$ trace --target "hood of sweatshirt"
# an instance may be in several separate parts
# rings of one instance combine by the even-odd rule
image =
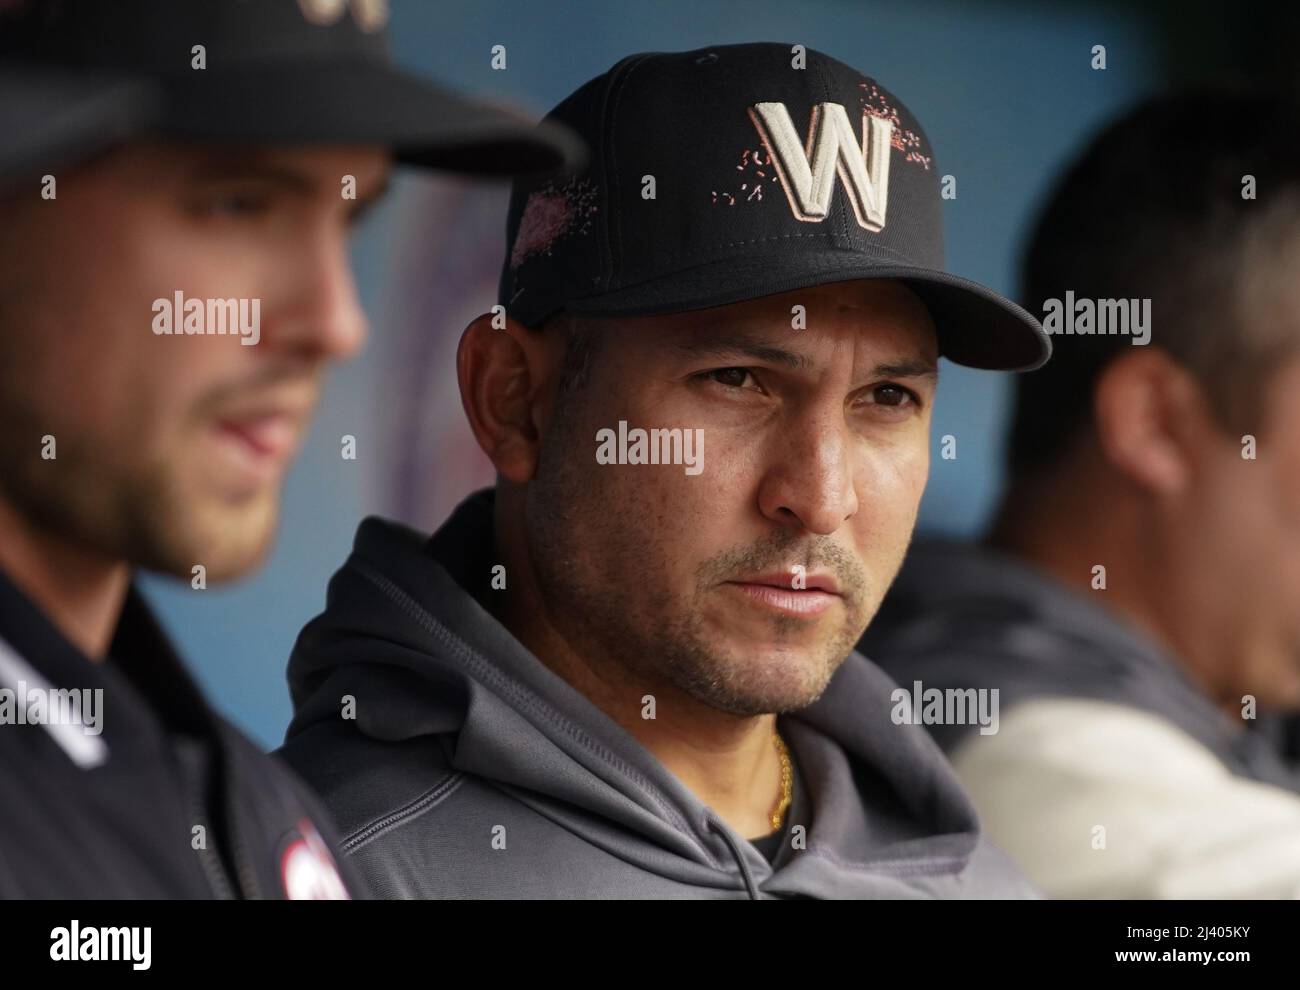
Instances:
[[[393,828],[415,793],[451,781],[483,783],[540,811],[557,833],[555,869],[580,875],[572,840],[633,865],[646,882],[622,881],[615,894],[659,897],[666,888],[681,896],[932,896],[1017,897],[1034,895],[1014,867],[982,839],[974,811],[938,747],[923,729],[891,720],[893,681],[857,652],[847,658],[818,702],[778,722],[793,752],[811,805],[806,848],[772,864],[701,801],[628,732],[529,652],[483,605],[493,593],[493,493],[488,489],[468,498],[433,538],[373,516],[360,524],[352,554],[330,582],[326,610],[302,631],[287,671],[295,710],[283,753],[320,790],[345,836],[345,848],[366,848],[371,875],[409,863],[412,852],[382,845],[419,842],[418,832]],[[470,814],[473,789],[463,787],[418,819],[428,828],[430,815]],[[379,877],[378,889],[436,897],[440,888]],[[473,856],[462,852],[445,869],[465,872],[472,890]],[[341,698],[355,699],[354,718],[340,719]],[[413,744],[429,757],[407,758]],[[394,774],[425,779],[394,782]]]
[[[1048,697],[1103,701],[1134,707],[1166,719],[1217,755],[1235,774],[1298,790],[1300,781],[1259,733],[1232,723],[1195,684],[1177,658],[1152,637],[1103,603],[1104,590],[1091,599],[1023,561],[975,543],[930,538],[916,540],[875,621],[860,643],[888,673],[914,688],[918,680],[924,689],[999,689],[1001,716],[1021,702]],[[969,725],[942,724],[929,727],[944,749],[951,751],[973,728]]]

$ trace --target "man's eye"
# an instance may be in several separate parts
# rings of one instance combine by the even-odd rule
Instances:
[[[204,214],[215,217],[250,218],[261,216],[266,213],[270,206],[270,198],[263,193],[239,191],[231,191],[214,194],[206,198],[201,205],[201,210]]]
[[[873,404],[895,407],[905,406],[916,401],[916,397],[910,390],[894,384],[884,383],[874,387],[872,391]]]
[[[729,387],[743,387],[748,379],[753,379],[750,371],[745,368],[734,367],[728,368],[713,369],[703,374],[707,378]]]

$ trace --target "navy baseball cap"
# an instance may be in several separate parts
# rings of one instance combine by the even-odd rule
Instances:
[[[0,132],[5,138],[0,144],[0,180],[31,170],[54,167],[109,146],[140,131],[154,120],[160,103],[156,93],[143,84],[43,69],[15,70],[0,64]]]
[[[457,94],[393,66],[387,51],[388,0],[0,0],[0,66],[13,73],[58,71],[94,80],[97,85],[146,85],[159,99],[152,130],[167,137],[277,143],[372,143],[391,148],[397,161],[458,171],[503,175],[543,172],[578,165],[584,153],[580,141],[558,123],[537,125],[512,111]]]
[[[983,285],[945,271],[938,169],[927,137],[912,113],[877,81],[828,56],[792,45],[759,43],[630,56],[568,97],[546,117],[582,134],[592,151],[589,169],[549,180],[516,180],[507,225],[508,248],[498,300],[521,324],[535,326],[562,309],[597,315],[651,315],[707,308],[816,285],[872,278],[900,279],[922,298],[936,323],[941,354],[959,364],[988,369],[1030,370],[1051,356],[1050,338],[1030,313]]]

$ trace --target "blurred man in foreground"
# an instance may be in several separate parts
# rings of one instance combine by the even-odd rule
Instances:
[[[274,533],[282,476],[307,426],[327,367],[356,353],[367,332],[346,257],[349,229],[385,186],[392,158],[498,173],[560,163],[568,144],[402,74],[383,57],[382,19],[321,12],[320,6],[285,0],[211,3],[50,1],[6,6],[0,17],[0,78],[23,81],[3,94],[6,123],[21,130],[6,148],[0,247],[0,787],[0,897],[343,898],[364,889],[337,869],[324,821],[299,781],[210,710],[131,583],[136,566],[206,582],[245,574],[264,556]]]

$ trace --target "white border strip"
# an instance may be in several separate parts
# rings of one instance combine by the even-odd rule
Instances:
[[[82,769],[92,769],[107,761],[109,753],[107,744],[97,736],[85,734],[83,727],[60,723],[56,724],[41,723],[43,727],[76,765]],[[0,636],[0,686],[8,686],[15,689],[20,683],[25,682],[47,693],[52,691],[51,685]],[[7,727],[0,725],[0,731]]]

